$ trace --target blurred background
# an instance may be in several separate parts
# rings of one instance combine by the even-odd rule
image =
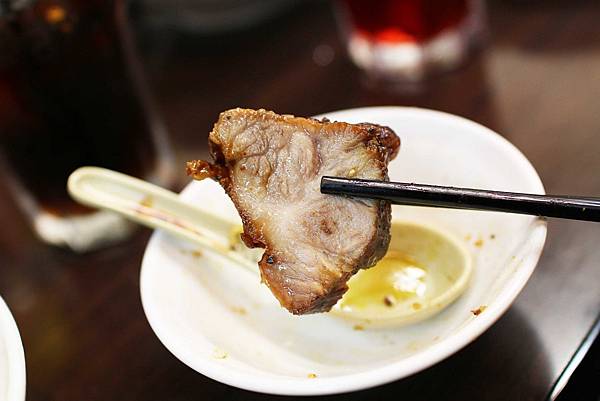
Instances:
[[[27,358],[29,399],[181,399],[264,398],[212,382],[185,367],[163,349],[146,322],[139,302],[137,274],[149,230],[137,230],[120,220],[71,204],[64,188],[67,173],[84,164],[101,165],[141,177],[178,191],[188,182],[184,161],[208,157],[207,136],[221,111],[235,107],[263,108],[304,117],[354,107],[389,105],[424,107],[456,114],[490,127],[516,145],[533,162],[549,194],[600,195],[600,115],[597,110],[600,90],[600,3],[592,1],[462,1],[190,0],[0,0],[0,158],[5,190],[0,192],[0,219],[6,227],[0,235],[0,292],[12,309],[22,332]],[[545,399],[593,325],[600,308],[599,227],[591,223],[552,221],[545,253],[536,272],[513,308],[485,335],[457,355],[415,377],[342,399],[382,398],[402,393],[413,399]],[[598,385],[582,381],[575,394],[598,398]],[[457,398],[430,388],[432,382],[450,384]],[[598,345],[594,355],[587,376],[598,379]]]

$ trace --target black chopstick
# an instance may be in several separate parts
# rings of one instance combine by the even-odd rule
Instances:
[[[549,217],[600,222],[600,198],[543,195],[507,192],[405,183],[323,176],[321,182],[321,192],[327,194],[386,200],[393,204],[479,210],[524,214]]]

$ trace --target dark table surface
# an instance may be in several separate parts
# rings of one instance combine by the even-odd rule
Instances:
[[[306,1],[261,26],[235,34],[205,38],[137,27],[148,76],[169,128],[179,163],[206,155],[206,136],[219,111],[236,106],[261,107],[299,115],[311,115],[333,110],[372,105],[406,105],[432,108],[466,116],[495,130],[519,147],[537,168],[549,193],[600,196],[600,2],[495,2],[488,6],[489,36],[486,45],[459,70],[430,80],[420,93],[401,94],[366,88],[358,72],[345,57],[329,3]],[[112,248],[82,256],[44,245],[36,240],[10,196],[4,192],[0,197],[0,292],[14,313],[25,346],[28,400],[164,400],[271,399],[280,398],[238,390],[205,378],[177,360],[161,344],[148,325],[140,303],[138,276],[141,258],[151,231],[141,230],[129,241]],[[412,377],[370,390],[330,397],[339,399],[482,400],[543,400],[600,311],[600,224],[552,220],[549,224],[548,242],[535,274],[509,311],[485,334],[454,356]],[[317,46],[329,46],[335,55],[328,65],[318,65],[312,58]],[[182,172],[180,188],[186,180]]]

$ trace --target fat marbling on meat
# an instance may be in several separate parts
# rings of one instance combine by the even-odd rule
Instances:
[[[397,153],[401,141],[390,128],[368,123],[353,124],[280,115],[270,111],[242,109],[238,108],[222,112],[209,137],[212,162],[198,160],[188,162],[188,174],[197,179],[212,178],[218,181],[233,201],[243,221],[242,241],[249,247],[260,247],[266,249],[259,263],[262,280],[286,309],[295,314],[304,314],[328,311],[346,292],[348,279],[360,269],[372,266],[386,253],[389,244],[391,212],[390,205],[387,201],[358,199],[320,194],[320,180],[323,175],[368,179],[387,180],[387,164]]]

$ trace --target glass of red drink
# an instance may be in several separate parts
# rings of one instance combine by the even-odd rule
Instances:
[[[374,78],[381,78],[391,81],[420,81],[431,72],[450,69],[460,64],[464,59],[473,40],[481,30],[482,20],[482,2],[477,0],[339,0],[339,19],[346,40],[348,52],[354,63]]]
[[[30,219],[35,232],[45,241],[81,251],[92,249],[127,236],[132,230],[132,226],[117,216],[88,209],[74,202],[67,193],[66,184],[69,174],[78,167],[92,165],[113,169],[168,186],[172,177],[171,153],[163,126],[152,106],[127,26],[124,0],[0,0],[0,164],[5,173],[5,181]]]

